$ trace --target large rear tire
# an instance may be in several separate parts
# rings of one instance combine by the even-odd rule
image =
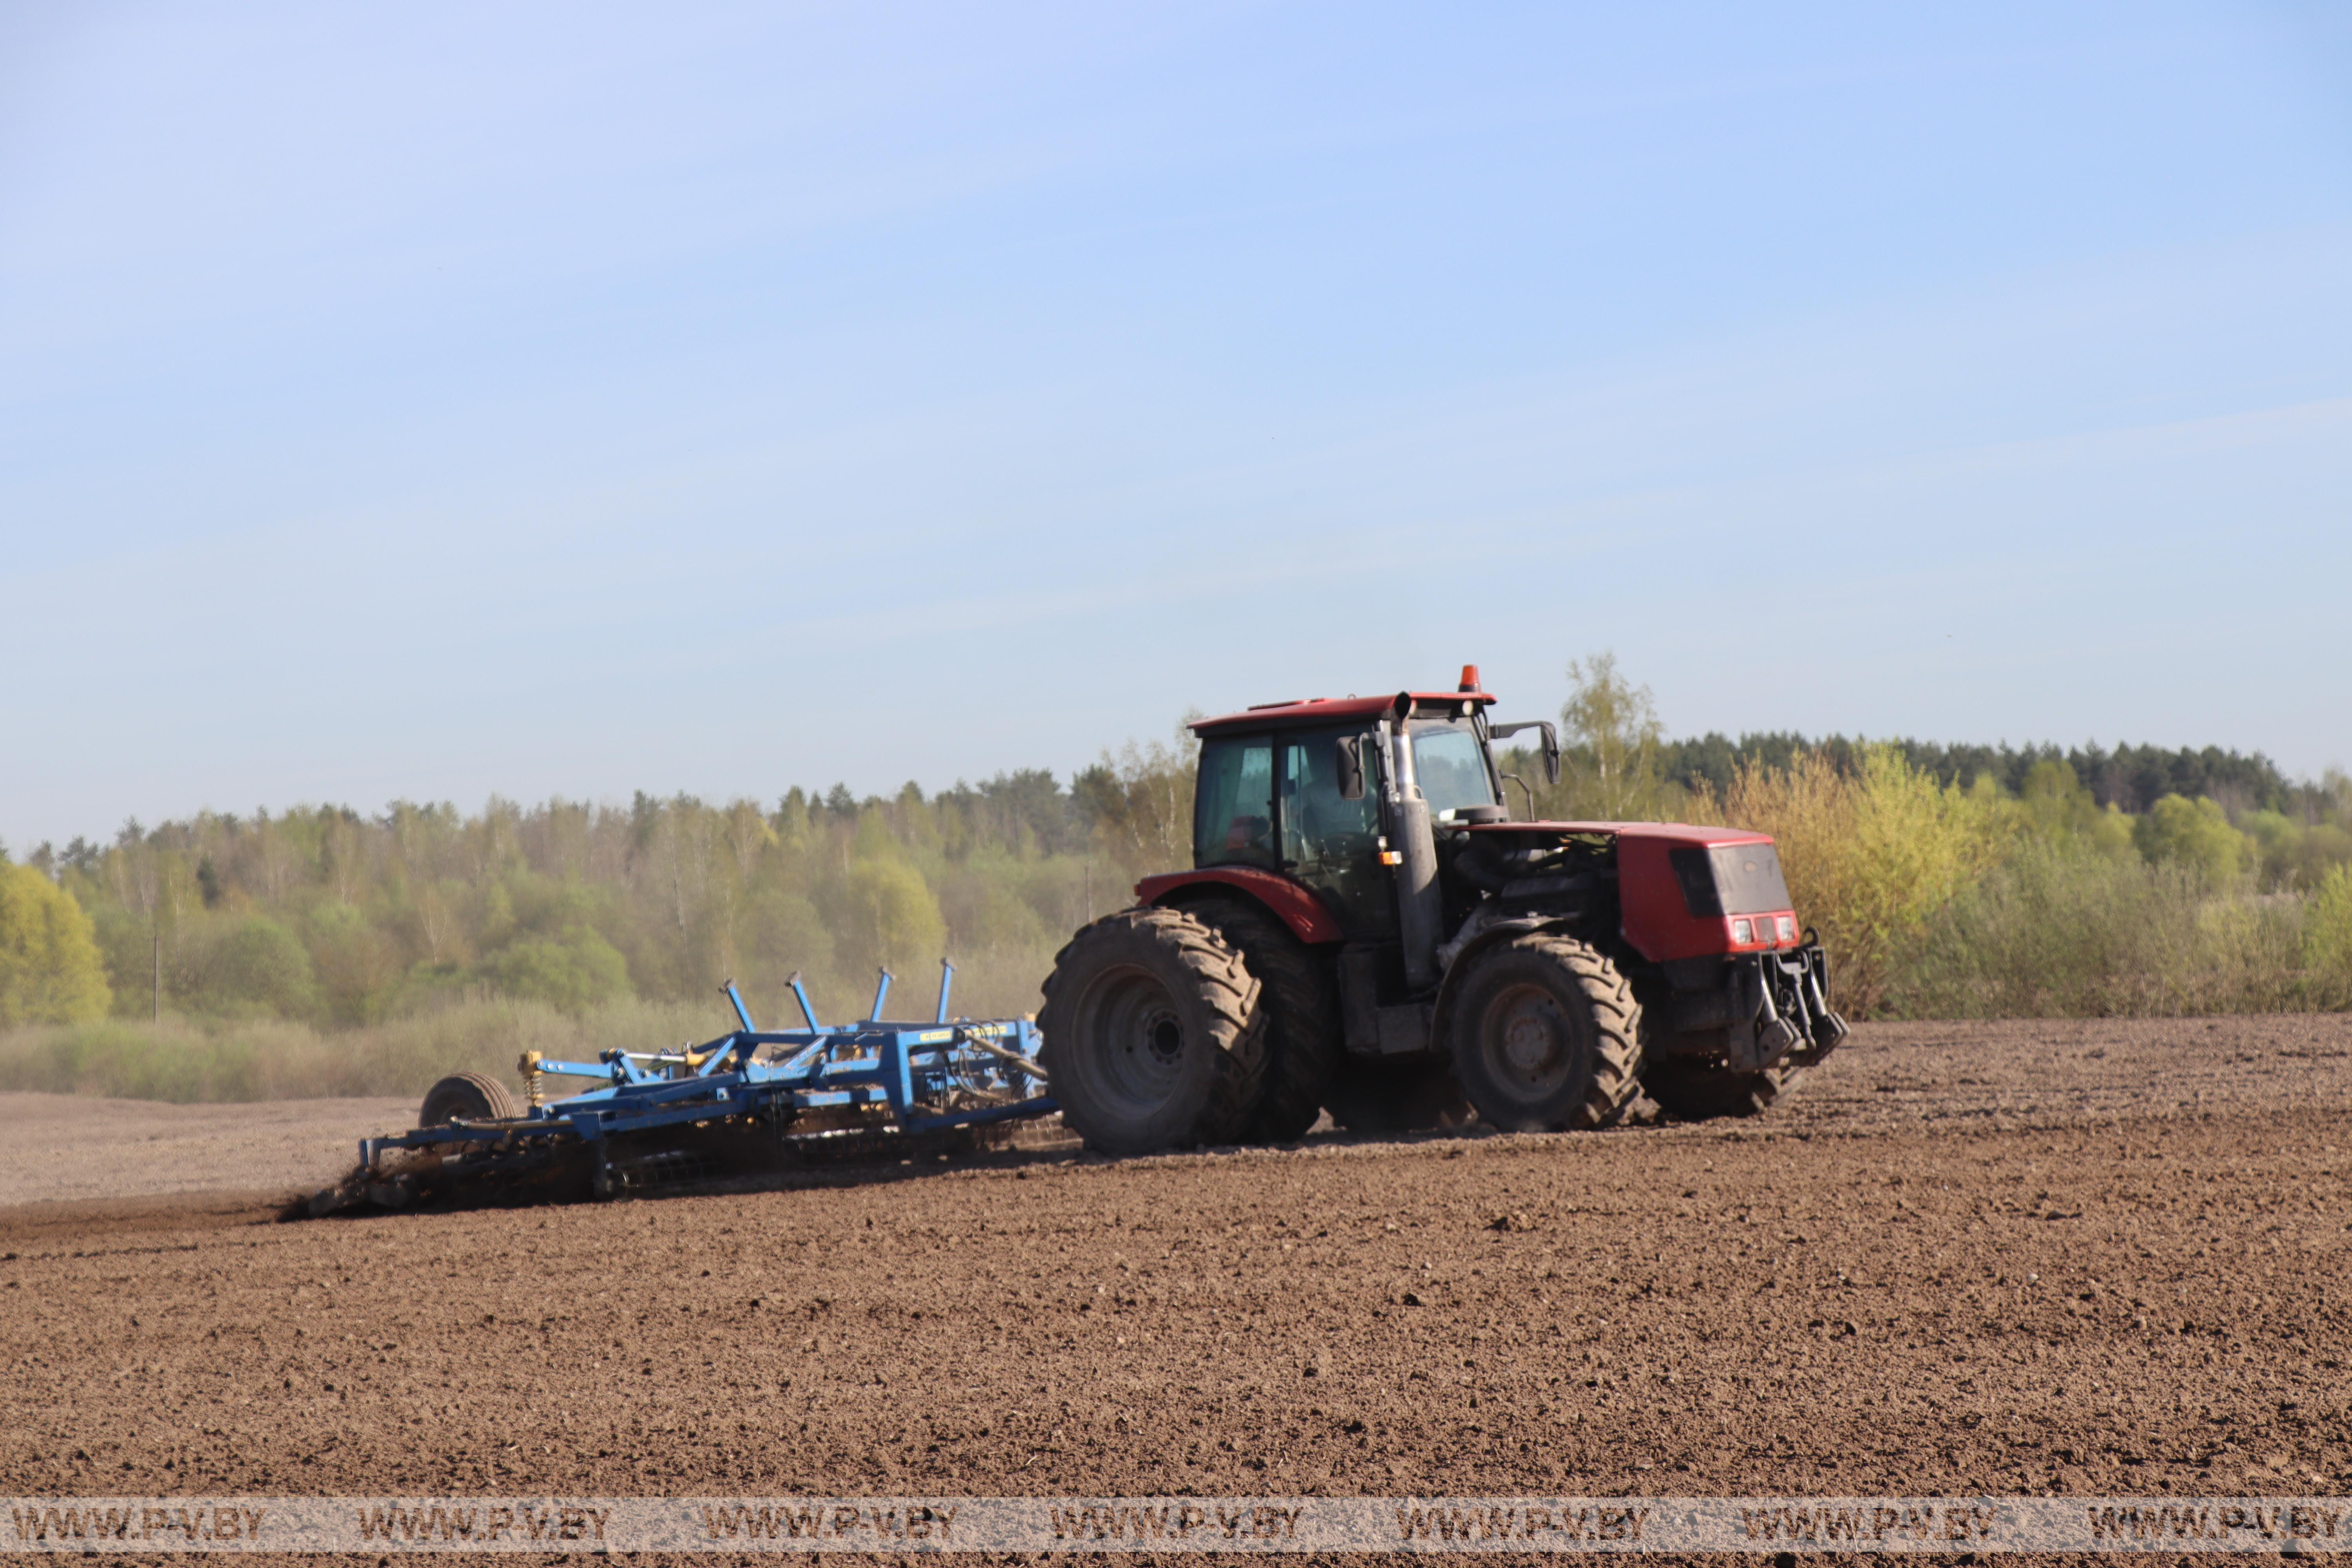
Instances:
[[[443,1078],[429,1089],[420,1109],[419,1126],[432,1127],[449,1122],[478,1122],[512,1120],[521,1116],[521,1110],[502,1082],[482,1074],[467,1071]]]
[[[1099,1152],[1138,1155],[1177,1146],[1235,1142],[1244,1128],[1262,1083],[1265,1054],[1259,986],[1239,952],[1202,921],[1179,910],[1143,907],[1110,915],[1081,930],[1057,955],[1038,1017],[1042,1063],[1066,1124]]]
[[[1482,1120],[1506,1131],[1577,1131],[1609,1126],[1621,1120],[1640,1096],[1641,1013],[1629,983],[1610,961],[1587,944],[1557,933],[1537,931],[1476,953],[1452,1006],[1449,1030],[1455,1074]]]
[[[1265,1021],[1264,1079],[1258,1099],[1242,1135],[1250,1142],[1286,1142],[1299,1139],[1315,1122],[1343,1054],[1336,987],[1327,967],[1283,922],[1262,906],[1229,899],[1192,901],[1182,906],[1235,948],[1263,988],[1260,1004]]]

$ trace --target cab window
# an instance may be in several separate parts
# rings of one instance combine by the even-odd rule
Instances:
[[[1415,725],[1412,738],[1415,768],[1420,786],[1433,819],[1445,822],[1465,807],[1497,805],[1484,752],[1475,731],[1465,724]]]
[[[1379,827],[1377,788],[1369,782],[1358,799],[1344,799],[1339,791],[1338,752],[1342,741],[1354,742],[1361,753],[1374,750],[1370,737],[1329,731],[1313,734],[1295,734],[1284,737],[1281,829],[1285,862],[1307,874],[1308,869],[1372,861]]]
[[[1274,837],[1272,738],[1261,737],[1203,741],[1195,804],[1195,865],[1202,867],[1223,864],[1248,864],[1277,868],[1278,861]]]
[[[1387,875],[1380,866],[1379,748],[1377,736],[1368,731],[1326,731],[1288,733],[1282,739],[1280,831],[1286,868],[1321,896],[1339,916],[1343,931],[1353,941],[1378,940],[1394,929],[1393,903]],[[1339,751],[1343,744],[1354,748],[1365,784],[1360,798],[1345,799],[1340,793]]]

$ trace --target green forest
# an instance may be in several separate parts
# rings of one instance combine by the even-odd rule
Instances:
[[[1066,781],[1034,769],[927,794],[911,782],[890,797],[793,787],[768,800],[637,796],[627,804],[396,804],[373,816],[339,805],[200,816],[0,858],[0,1087],[202,1099],[411,1091],[456,1065],[502,1070],[525,1046],[560,1053],[708,1037],[728,1026],[719,984],[733,978],[761,1017],[788,1012],[787,977],[800,972],[826,1013],[864,1014],[879,968],[898,975],[893,1011],[928,1008],[942,955],[955,959],[957,1011],[982,1016],[1031,1011],[1055,951],[1079,924],[1126,903],[1138,875],[1188,863],[1192,753],[1184,741],[1127,746]],[[1845,1005],[1863,1016],[2171,1013],[2352,1006],[2352,780],[2290,781],[2264,758],[2210,749],[1981,747],[1763,734],[1667,740],[1649,698],[1604,655],[1572,666],[1561,780],[1549,785],[1534,754],[1511,752],[1513,805],[1553,817],[1724,821],[1776,833],[1801,911],[1823,931]]]

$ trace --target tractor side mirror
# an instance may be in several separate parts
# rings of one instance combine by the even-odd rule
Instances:
[[[1540,731],[1542,759],[1548,784],[1558,784],[1561,771],[1561,753],[1556,727],[1549,721],[1529,721],[1491,726],[1489,733],[1499,740],[1532,728]]]
[[[1335,773],[1339,797],[1345,800],[1361,800],[1366,794],[1360,737],[1348,736],[1337,739]]]

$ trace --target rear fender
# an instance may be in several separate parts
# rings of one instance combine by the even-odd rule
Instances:
[[[1312,945],[1341,942],[1343,931],[1328,909],[1312,890],[1294,880],[1263,869],[1242,866],[1221,866],[1147,877],[1136,884],[1135,894],[1142,903],[1177,907],[1203,893],[1238,891],[1247,895],[1285,922],[1301,942]]]

